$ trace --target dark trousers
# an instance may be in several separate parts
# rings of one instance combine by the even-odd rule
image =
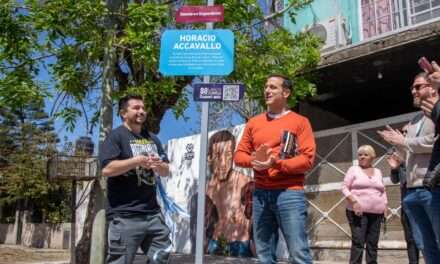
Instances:
[[[402,207],[401,220],[401,221],[403,228],[404,234],[407,245],[407,251],[409,262],[409,264],[418,264],[419,262],[419,251],[416,246],[411,229],[411,227],[408,218]]]
[[[148,256],[149,263],[154,264],[164,264],[168,263],[169,255],[172,249],[172,245],[169,236],[169,230],[165,223],[161,213],[146,215],[127,218],[116,217],[109,222],[108,235],[108,247],[107,264],[132,264],[139,246],[147,257]]]
[[[360,216],[355,215],[354,211],[346,210],[347,218],[350,226],[352,237],[352,243],[350,255],[350,264],[361,264],[364,248],[366,245],[366,260],[367,264],[377,264],[377,254],[381,223],[383,219],[383,214],[364,213]]]
[[[416,245],[413,235],[412,228],[409,221],[409,220],[402,203],[401,212],[401,221],[407,246],[407,252],[409,263],[410,264],[418,264],[419,262],[419,251]],[[401,200],[403,201],[404,198],[406,194],[406,188],[401,188]]]

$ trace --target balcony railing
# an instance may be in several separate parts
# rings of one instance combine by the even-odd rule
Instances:
[[[361,17],[362,39],[364,40],[403,28],[409,26],[428,21],[440,17],[440,0],[361,0]]]

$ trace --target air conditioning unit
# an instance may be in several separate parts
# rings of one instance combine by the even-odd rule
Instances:
[[[335,16],[321,22],[321,21],[311,26],[307,26],[304,30],[312,33],[316,35],[323,40],[324,44],[321,50],[322,52],[329,51],[333,50],[346,45],[351,44],[351,35],[348,24],[347,24],[345,19],[341,16]]]

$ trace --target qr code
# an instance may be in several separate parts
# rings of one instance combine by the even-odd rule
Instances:
[[[225,101],[239,101],[240,86],[238,85],[224,85],[223,88],[223,96],[222,100]]]

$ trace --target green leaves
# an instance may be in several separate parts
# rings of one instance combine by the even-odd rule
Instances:
[[[102,66],[105,44],[111,45],[116,51],[113,100],[130,92],[136,92],[144,95],[148,111],[159,121],[167,109],[172,108],[177,117],[181,115],[188,103],[184,87],[191,82],[191,78],[164,78],[158,71],[160,36],[165,28],[182,27],[187,26],[173,24],[174,5],[159,4],[155,1],[109,1],[110,11],[104,1],[74,0],[55,0],[42,2],[38,0],[12,1],[1,0],[0,13],[0,102],[10,105],[23,105],[34,99],[40,100],[49,94],[38,78],[38,70],[45,69],[50,79],[50,86],[58,92],[64,92],[73,103],[62,104],[67,109],[57,114],[57,118],[64,118],[69,131],[74,129],[76,118],[80,117],[78,104],[85,102],[91,93],[102,85]],[[301,74],[313,68],[319,61],[318,40],[306,34],[294,35],[281,27],[269,32],[265,26],[272,22],[264,20],[268,14],[263,11],[257,0],[217,0],[215,4],[222,4],[225,9],[225,22],[215,24],[215,28],[229,28],[233,30],[236,38],[235,58],[235,70],[232,75],[225,78],[229,81],[246,83],[247,89],[246,96],[248,100],[258,100],[263,107],[262,92],[266,76],[271,73],[282,73],[293,78],[297,84],[294,95],[291,100],[292,105],[315,92],[314,86],[310,82],[310,76]],[[292,6],[287,12],[278,16],[289,15],[293,18],[297,11],[311,0],[292,0],[285,4]],[[204,5],[206,1],[191,0],[184,3]],[[192,24],[191,28],[204,28],[205,24]],[[113,35],[106,34],[114,29]]]
[[[34,79],[38,72],[35,60],[33,60],[34,52],[39,49],[35,32],[32,29],[30,18],[26,15],[24,10],[17,7],[19,5],[13,1],[6,1],[2,0],[0,4],[0,105],[10,106],[12,109],[19,108],[34,100],[40,101],[47,95],[47,91],[37,82]]]
[[[29,17],[25,15],[21,9],[16,8],[15,1],[8,1],[2,0],[0,4],[0,60],[2,64],[8,65],[13,65],[22,61],[30,58],[28,51],[36,46],[36,36],[31,27]]]
[[[105,48],[114,49],[116,54],[110,77],[113,84],[112,97],[114,101],[128,93],[138,93],[144,96],[148,119],[148,129],[158,132],[160,122],[165,112],[171,108],[177,117],[181,116],[189,103],[185,87],[192,82],[192,77],[164,77],[158,71],[160,40],[161,33],[168,28],[205,28],[205,24],[175,25],[173,18],[176,6],[172,4],[159,4],[165,1],[128,1],[52,0],[48,1],[34,0],[0,0],[0,155],[11,161],[4,165],[0,159],[0,185],[7,186],[9,200],[25,198],[37,200],[54,219],[61,219],[62,215],[53,212],[59,209],[62,213],[66,205],[50,202],[60,198],[54,194],[63,194],[63,187],[58,185],[48,185],[44,179],[45,168],[42,153],[53,151],[54,146],[48,143],[57,141],[52,122],[55,118],[64,120],[66,130],[74,131],[78,118],[90,119],[91,128],[99,122],[99,90],[102,85]],[[246,96],[241,114],[253,113],[252,109],[260,109],[255,102],[264,107],[263,88],[267,76],[272,73],[282,73],[294,79],[295,89],[290,102],[291,106],[317,91],[308,72],[319,62],[319,39],[307,34],[293,34],[282,28],[272,27],[271,31],[264,25],[271,25],[264,17],[269,15],[263,11],[258,0],[217,0],[215,4],[223,4],[225,9],[225,22],[215,24],[215,28],[227,28],[233,30],[235,35],[235,71],[221,80],[246,84]],[[44,100],[52,94],[59,94],[54,101],[54,115],[49,119],[41,113]],[[295,13],[312,0],[289,0],[287,4],[292,6],[285,15],[294,20]],[[197,0],[188,0],[180,3],[205,5],[207,1]]]
[[[247,87],[246,94],[249,99],[259,101],[262,106],[264,106],[263,93],[264,84],[268,75],[272,73],[283,74],[293,79],[295,84],[294,92],[290,99],[289,103],[292,108],[297,101],[314,94],[316,91],[313,84],[309,82],[311,76],[300,75],[310,70],[319,62],[319,40],[312,35],[304,34],[293,35],[289,32],[283,29],[278,29],[256,39],[251,38],[248,34],[244,34],[236,33],[236,67],[229,79],[234,80],[238,80],[246,84]]]
[[[65,108],[55,114],[55,118],[61,118],[64,120],[66,127],[67,131],[73,132],[72,131],[74,130],[77,119],[82,116],[82,112],[78,109],[73,107],[65,107]]]
[[[21,70],[17,69],[17,70],[6,75],[0,79],[0,105],[8,106],[12,109],[20,108],[24,106],[30,102],[40,101],[41,102],[44,98],[49,96],[48,92],[43,87],[38,85],[38,83],[33,80],[31,75],[25,70]]]
[[[51,217],[53,211],[59,215],[63,212],[61,208],[65,207],[67,202],[65,197],[54,197],[54,193],[68,189],[57,183],[48,183],[46,179],[46,158],[54,154],[56,150],[57,137],[55,133],[51,122],[44,110],[44,101],[31,101],[30,103],[19,108],[11,109],[4,106],[0,106],[0,157],[3,159],[0,163],[0,188],[2,191],[0,194],[0,204],[13,204],[19,200],[26,200],[35,205],[37,209],[42,209],[46,211],[47,221],[57,221]],[[49,204],[55,204],[58,206],[53,206]]]
[[[125,24],[124,35],[119,39],[119,44],[130,49],[135,64],[142,64],[149,68],[156,68],[158,63],[160,39],[160,31],[166,26],[169,21],[168,10],[168,6],[162,5],[158,5],[153,3],[137,4],[132,3],[128,5],[127,14],[127,23]]]

